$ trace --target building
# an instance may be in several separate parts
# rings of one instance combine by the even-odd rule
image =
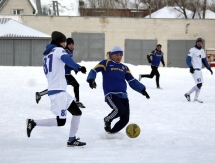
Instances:
[[[32,1],[34,0],[0,0],[0,15],[33,15],[37,13],[37,8],[34,2]]]

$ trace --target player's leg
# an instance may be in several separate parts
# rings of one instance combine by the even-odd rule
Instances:
[[[116,133],[125,127],[129,121],[130,111],[129,107],[129,103],[128,99],[122,99],[124,107],[125,107],[125,110],[124,115],[123,113],[120,117],[120,119],[114,126],[111,130],[111,133]]]
[[[141,75],[141,78],[145,78],[143,77],[149,78],[153,78],[155,74],[154,71],[154,67],[156,66],[151,66],[151,70],[152,69],[150,74],[145,74]]]
[[[152,72],[153,71],[156,77],[156,84],[158,89],[162,89],[160,87],[159,81],[160,75],[158,69],[158,67],[153,66]]]
[[[202,85],[204,84],[202,84],[203,82],[203,78],[202,71],[201,70],[197,71],[196,72],[196,79],[197,77],[196,81],[196,85],[197,83],[196,88],[197,86],[195,94],[194,101],[199,101],[197,102],[204,103],[202,101],[198,100],[198,97],[200,93]]]
[[[68,105],[66,106],[69,106],[68,109],[69,112],[73,115],[71,121],[69,137],[67,144],[67,146],[83,146],[87,144],[85,142],[81,142],[80,143],[79,138],[76,138],[76,134],[78,130],[80,122],[80,118],[82,114],[82,112],[79,107],[78,107],[76,103],[70,95],[68,93],[67,97]]]
[[[126,109],[124,105],[122,100],[124,99],[117,97],[119,96],[113,95],[109,95],[107,98],[107,104],[113,109],[111,113],[109,115],[104,118],[105,126],[104,128],[106,132],[111,133],[112,133],[111,124],[112,121],[117,118],[122,116],[125,113]],[[119,124],[121,124],[121,120],[119,120],[113,127],[115,132],[121,131],[120,130],[124,127]]]
[[[195,91],[200,91],[200,90],[197,85],[199,84],[197,83],[202,83],[203,79],[202,77],[202,73],[200,69],[200,71],[197,70],[196,69],[192,75],[194,80],[196,84],[192,89],[191,87],[191,90],[186,93],[185,96],[188,101],[190,101],[190,95]],[[196,94],[199,95],[199,93]]]
[[[27,136],[30,137],[30,135],[34,127],[37,126],[49,127],[56,126],[64,126],[66,122],[67,106],[67,96],[66,92],[62,92],[49,96],[51,101],[51,109],[50,109],[57,117],[58,118],[40,119],[35,120],[31,119],[27,119]],[[64,108],[66,109],[63,109]]]
[[[68,82],[68,84],[73,86],[74,90],[74,94],[76,99],[76,104],[79,106],[77,107],[85,108],[85,105],[84,107],[83,103],[80,102],[79,93],[79,88],[80,86],[76,79],[71,75],[65,75],[66,78]]]
[[[36,92],[35,95],[36,103],[38,104],[41,98],[41,96],[48,94],[48,89],[45,90],[40,92]]]

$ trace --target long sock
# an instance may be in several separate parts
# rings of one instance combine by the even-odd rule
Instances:
[[[202,90],[198,88],[195,93],[195,97],[194,100],[197,100],[200,93],[200,90]]]
[[[57,123],[57,119],[56,118],[52,118],[50,119],[46,119],[34,120],[34,122],[35,122],[37,126],[45,126],[43,127],[47,126],[46,127],[50,126],[48,127],[54,126],[58,126]]]
[[[45,90],[40,92],[39,91],[40,96],[42,96],[48,94],[48,89]]]
[[[189,95],[198,89],[200,89],[196,86],[194,86],[187,94]]]
[[[79,126],[80,121],[80,117],[82,116],[75,116],[73,115],[71,122],[70,130],[69,137],[75,137],[76,134]]]

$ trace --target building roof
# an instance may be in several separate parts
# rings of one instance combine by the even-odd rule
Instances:
[[[49,35],[34,29],[24,25],[10,18],[0,18],[0,37],[43,37],[50,38],[51,36]]]
[[[167,6],[165,7],[164,7],[156,11],[151,14],[151,18],[181,18],[181,19],[185,18],[183,13],[179,11],[181,11],[181,9],[177,6]],[[215,19],[215,13],[209,10],[206,10],[205,20],[206,19]],[[188,19],[191,19],[193,14],[194,13],[190,10],[186,9],[185,8]],[[199,19],[198,13],[195,14],[195,19]],[[200,13],[200,14],[202,18],[202,10]],[[145,17],[145,18],[149,18],[149,15]]]

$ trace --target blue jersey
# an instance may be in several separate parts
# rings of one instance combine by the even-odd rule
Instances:
[[[147,55],[152,57],[151,66],[154,66],[159,67],[160,62],[163,60],[163,52],[161,51],[153,50],[152,52]]]
[[[66,65],[65,66],[65,75],[70,75],[71,74],[71,70],[74,70],[72,68]],[[74,50],[70,51],[67,49],[64,50],[68,53],[69,57],[71,57],[72,59],[73,55],[73,51]]]
[[[115,94],[122,98],[127,98],[127,85],[126,81],[129,83],[130,87],[139,92],[140,92],[143,90],[145,90],[145,86],[133,77],[128,67],[121,63],[117,63],[112,60],[108,60],[103,60],[90,71],[87,78],[88,83],[91,80],[95,80],[96,76],[96,75],[98,72],[102,72],[103,78],[103,89],[105,97],[110,94]]]

